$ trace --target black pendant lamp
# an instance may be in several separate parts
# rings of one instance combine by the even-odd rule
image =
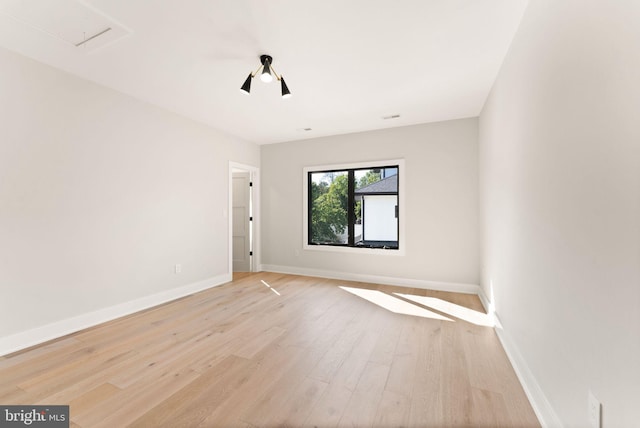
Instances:
[[[241,88],[241,92],[242,91],[248,94],[250,93],[251,83],[252,76],[251,73],[250,73],[244,83]]]
[[[278,75],[273,68],[272,63],[272,57],[268,55],[261,55],[260,60],[261,64],[256,71],[249,74],[241,88],[241,91],[247,94],[250,94],[251,84],[251,80],[260,72],[260,80],[266,83],[272,82],[274,77],[281,82],[281,95],[283,99],[291,97],[291,93],[286,84],[282,75]]]

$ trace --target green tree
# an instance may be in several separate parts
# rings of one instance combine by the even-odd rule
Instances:
[[[381,175],[380,170],[368,170],[366,174],[359,179],[357,184],[356,189],[359,189],[371,184],[377,182],[381,180]]]
[[[312,201],[314,201],[319,197],[324,194],[327,193],[328,189],[329,186],[327,182],[323,181],[319,182],[320,183],[311,182],[311,193]]]
[[[346,174],[335,176],[330,185],[323,181],[318,184],[312,182],[311,190],[312,192],[312,242],[323,243],[329,242],[334,243],[340,243],[340,234],[343,234],[347,226],[348,178]]]

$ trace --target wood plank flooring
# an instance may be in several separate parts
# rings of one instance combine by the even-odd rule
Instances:
[[[72,427],[517,427],[540,427],[539,423],[492,328],[482,324],[484,311],[477,296],[271,273],[235,274],[233,282],[0,358],[0,404],[69,404]]]

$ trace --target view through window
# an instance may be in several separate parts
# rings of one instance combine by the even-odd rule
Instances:
[[[399,165],[389,165],[389,166],[332,170],[308,172],[308,244],[394,249],[399,249],[399,217],[398,212],[399,190]]]

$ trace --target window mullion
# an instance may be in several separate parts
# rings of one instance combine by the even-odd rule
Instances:
[[[348,171],[348,200],[347,204],[348,224],[348,246],[355,246],[355,221],[356,217],[355,212],[355,171],[352,169]]]
[[[313,224],[312,220],[313,216],[312,217],[313,212],[312,197],[313,196],[312,189],[313,189],[312,182],[312,174],[310,171],[307,176],[307,187],[308,191],[307,206],[308,211],[307,232],[308,233],[307,240],[307,244],[310,245],[312,244],[313,236],[312,224]]]

